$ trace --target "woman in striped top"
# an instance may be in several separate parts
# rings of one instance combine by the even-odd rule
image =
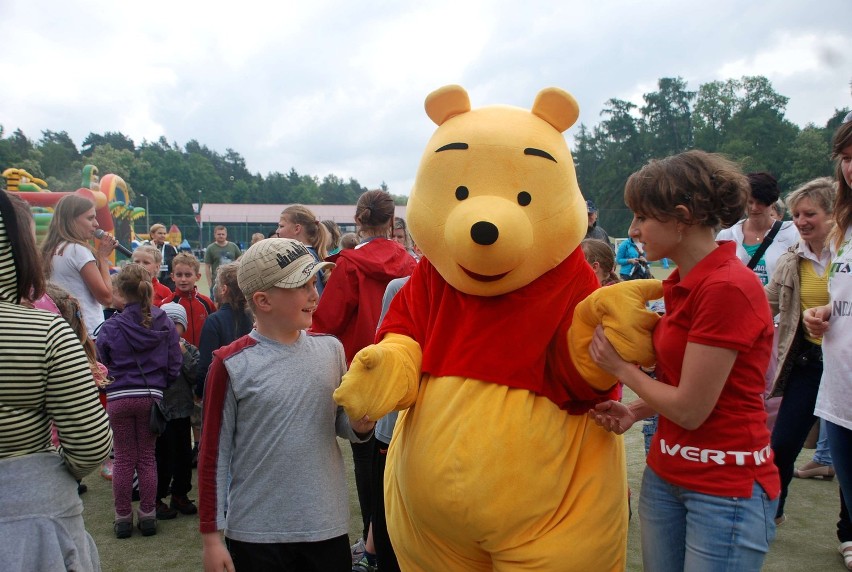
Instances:
[[[109,453],[112,437],[106,414],[99,402],[86,354],[70,326],[59,316],[24,306],[22,302],[40,297],[45,288],[29,210],[21,200],[15,206],[7,193],[0,190],[0,483],[0,561],[5,569],[64,570],[99,570],[97,549],[84,527],[82,516],[83,506],[77,494],[77,479],[92,471]],[[51,420],[58,430],[60,445],[58,450],[51,445]]]

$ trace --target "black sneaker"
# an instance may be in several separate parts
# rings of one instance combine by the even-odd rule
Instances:
[[[128,521],[124,521],[120,522],[114,522],[114,529],[115,535],[117,539],[123,539],[131,537],[132,533],[132,523]]]
[[[77,489],[78,495],[82,495],[88,491],[88,488],[86,484],[80,481],[79,480]]]
[[[170,520],[176,518],[178,514],[178,511],[170,507],[160,500],[157,500],[156,507],[156,518],[159,520]]]
[[[157,522],[156,518],[145,518],[138,521],[138,527],[142,534],[142,536],[151,536],[156,534],[157,530]]]
[[[197,508],[191,500],[184,495],[175,495],[173,494],[171,498],[170,507],[185,515],[193,515],[197,513]]]

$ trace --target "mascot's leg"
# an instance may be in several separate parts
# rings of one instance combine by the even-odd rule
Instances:
[[[403,461],[399,457],[411,450],[405,447],[405,422],[416,407],[401,414],[396,424],[386,466],[384,486],[388,530],[400,568],[406,572],[429,572],[454,570],[476,572],[487,572],[492,570],[491,558],[485,551],[469,546],[463,542],[450,544],[448,540],[454,533],[454,529],[434,520],[435,514],[424,514],[415,507],[409,505],[410,496],[413,492],[416,499],[422,499],[422,493],[434,489],[424,482],[406,482],[401,486],[397,469]],[[408,499],[402,491],[408,492]]]
[[[416,405],[399,420],[389,454],[385,485],[389,533],[403,570],[425,571],[446,570],[589,570],[600,571],[623,570],[626,562],[627,514],[626,465],[622,438],[603,431],[584,415],[568,415],[546,399],[522,390],[457,378],[444,378],[423,384]]]

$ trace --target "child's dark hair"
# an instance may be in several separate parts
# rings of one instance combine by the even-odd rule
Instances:
[[[607,284],[621,281],[615,269],[615,256],[613,251],[607,243],[597,239],[584,239],[581,243],[582,250],[587,261],[591,266],[596,261],[607,276]]]
[[[653,160],[629,177],[625,186],[624,201],[635,214],[665,221],[673,218],[685,224],[715,227],[720,225],[727,227],[737,222],[744,213],[750,190],[748,181],[736,164],[721,155],[698,150],[692,150],[658,160]]]
[[[152,324],[151,308],[153,297],[153,287],[151,282],[151,278],[147,270],[139,264],[131,263],[124,266],[118,274],[117,282],[117,286],[119,290],[123,295],[128,303],[136,302],[140,304],[140,309],[143,317],[142,326],[146,328],[150,328]]]

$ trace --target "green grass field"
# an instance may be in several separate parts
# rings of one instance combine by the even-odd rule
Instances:
[[[86,526],[99,548],[102,567],[105,572],[117,572],[143,570],[191,572],[201,570],[201,545],[197,516],[188,517],[181,515],[170,521],[160,521],[157,536],[145,538],[137,533],[127,540],[116,540],[112,531],[113,510],[111,484],[94,473],[84,479],[90,490],[84,496]],[[787,521],[780,528],[763,570],[782,572],[806,570],[812,572],[845,570],[838,551],[835,525],[839,508],[837,481],[805,480],[793,479],[786,507]],[[642,472],[645,465],[642,429],[638,424],[624,435],[627,452],[627,470],[629,485],[633,494],[634,517],[629,526],[627,571],[642,571],[638,518],[636,514]],[[351,464],[351,453],[348,444],[340,440],[341,449],[347,464],[350,494],[350,538],[354,541],[360,533],[361,526]],[[804,450],[800,456],[797,467],[809,461],[814,451]],[[631,401],[635,397],[625,387],[625,402]],[[280,483],[280,494],[290,494],[285,483]],[[205,293],[206,284],[199,283],[199,289]],[[197,490],[192,490],[189,498],[196,498]],[[658,273],[655,267],[655,276],[662,278]]]
[[[193,572],[201,569],[201,546],[197,516],[188,517],[181,515],[170,521],[160,521],[157,536],[145,538],[137,533],[127,540],[115,540],[112,529],[113,510],[111,484],[93,473],[84,479],[90,490],[84,496],[86,526],[99,547],[103,571],[108,572],[147,570]],[[787,505],[787,521],[779,530],[763,570],[782,572],[801,570],[815,572],[845,569],[837,549],[835,530],[838,510],[838,487],[836,482],[793,479]],[[636,514],[642,472],[645,464],[641,428],[637,425],[624,436],[628,454],[628,480],[633,493],[634,517],[629,527],[627,571],[642,571],[638,518]],[[350,538],[356,539],[361,529],[351,463],[351,453],[347,443],[339,441],[347,466],[350,489]],[[814,451],[804,450],[798,464],[805,464]],[[290,494],[285,483],[280,483],[280,494]],[[197,498],[194,489],[189,498]]]

